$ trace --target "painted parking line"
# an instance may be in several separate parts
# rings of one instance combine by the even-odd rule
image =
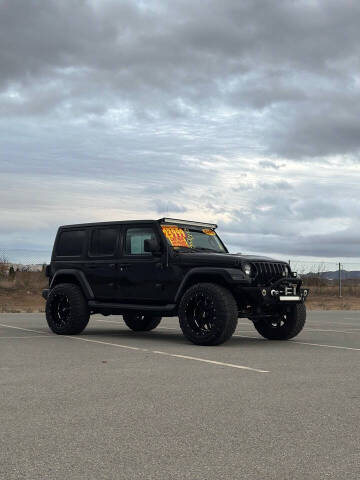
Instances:
[[[306,342],[302,342],[295,340],[290,340],[292,343],[297,344],[313,346],[319,347],[330,348],[339,349],[356,351],[360,351],[360,348],[349,347],[341,346],[330,345],[313,343]]]
[[[308,331],[315,332],[319,331],[320,332],[343,333],[348,334],[356,333],[360,333],[360,331],[354,331],[350,330],[346,331],[339,330],[321,329],[316,329],[306,328],[302,331]],[[181,332],[181,330],[177,328],[173,327],[157,327],[157,329],[171,330],[175,330],[179,332]],[[253,329],[249,330],[246,330],[246,332],[253,333],[256,335],[256,331]],[[245,330],[243,329],[238,329],[235,331],[240,332],[245,332]],[[247,337],[250,338],[258,338],[256,337]],[[235,334],[234,334],[233,336],[240,336]]]
[[[23,335],[21,336],[0,336],[0,340],[5,339],[20,339],[37,338],[47,338],[52,336],[50,335]]]
[[[46,334],[44,335],[44,333],[43,331],[39,331],[31,329],[29,329],[21,327],[15,327],[17,326],[2,324],[1,322],[0,326],[8,328],[14,329],[31,332],[40,334],[44,336],[49,336],[53,336],[50,334]]]
[[[200,362],[204,362],[217,365],[230,367],[240,369],[252,371],[260,373],[270,373],[269,371],[265,370],[256,369],[251,367],[236,365],[238,364],[233,364],[216,361],[201,358],[176,354],[172,354],[167,352],[157,351],[153,351],[153,353],[162,354],[160,355],[165,355],[182,359],[199,361]]]
[[[97,340],[89,339],[78,337],[66,336],[67,339],[82,341],[110,346],[126,349],[132,350],[136,350],[144,352],[178,358],[182,359],[195,361],[222,366],[261,373],[271,373],[267,370],[264,370],[241,365],[229,363],[222,362],[196,357],[188,356],[166,352],[153,350],[125,345]]]
[[[198,357],[187,356],[165,352],[159,351],[155,351],[143,348],[126,345],[115,343],[72,336],[59,336],[56,338],[64,338],[72,340],[82,341],[87,342],[100,344],[124,349],[144,352],[178,358],[186,360],[195,361],[221,366],[238,369],[260,373],[271,373],[267,370],[264,370],[236,364],[221,362],[202,358]],[[42,333],[35,330],[28,329],[24,328],[11,326],[3,324],[0,324],[0,326],[26,331],[31,331],[37,333]],[[41,335],[44,336],[51,337],[55,338],[57,337],[50,335]]]
[[[347,350],[360,351],[360,348],[349,347],[334,345],[321,344],[315,343],[305,342],[301,342],[297,340],[288,340],[292,343],[304,345],[314,346],[328,348],[343,349]],[[234,334],[233,337],[243,338],[250,339],[261,342],[264,342],[269,341],[268,340],[254,336],[248,336],[236,334]],[[177,329],[169,327],[157,327],[169,330],[177,330]],[[254,334],[255,336],[255,331]]]
[[[176,354],[172,354],[165,352],[154,351],[126,345],[122,345],[113,343],[87,339],[78,337],[66,336],[62,336],[70,339],[103,344],[131,350],[137,350],[157,354],[161,354],[181,358]],[[340,349],[354,351],[360,351],[360,348],[349,347],[336,345],[331,345],[305,342],[301,342],[297,340],[288,340],[292,343],[300,345],[305,345],[326,348]],[[224,364],[209,360],[196,357],[188,357],[187,359],[191,359],[210,363],[219,364],[230,367],[253,371],[261,373],[269,373],[269,371],[257,369],[250,367],[224,363]],[[4,324],[0,324],[0,326],[42,334],[42,336],[49,336],[55,338],[52,334],[44,335],[44,332]],[[263,339],[253,336],[247,336],[235,334],[232,336],[235,337],[250,339],[257,341],[267,341]],[[173,327],[158,327],[158,329],[169,330],[175,330],[179,332],[181,331],[177,328]],[[110,322],[113,323],[121,323],[119,322]]]
[[[307,342],[303,342],[296,340],[289,340],[287,341],[293,343],[291,344],[300,345],[305,345],[319,347],[328,348],[339,349],[355,351],[360,351],[360,348],[348,347],[344,346],[332,345],[313,343]],[[254,336],[250,337],[250,336],[237,335],[233,335],[233,336],[241,338],[251,339],[256,341],[263,342],[270,341],[265,339],[256,337]]]
[[[320,332],[325,332],[338,333],[345,334],[360,333],[360,329],[358,330],[350,330],[350,329],[345,331],[343,330],[324,329],[312,328],[306,328],[306,326],[303,330],[303,331]]]
[[[350,323],[346,321],[345,323],[342,319],[340,319],[337,321],[326,320],[320,321],[321,320],[308,319],[307,321],[315,325],[315,324],[320,326],[323,325],[327,326],[325,325],[349,326],[360,326],[360,321]]]
[[[313,328],[309,327],[305,327],[303,331],[320,332],[340,333],[349,334],[356,333],[360,333],[360,328],[359,330],[355,329],[349,329],[345,331],[343,330],[327,329]],[[104,323],[108,323],[120,325],[125,325],[124,322],[120,321],[114,321],[108,320],[96,319],[95,321]],[[175,330],[180,332],[181,330],[179,328],[173,327],[157,327],[157,329]],[[239,331],[247,331],[250,333],[254,331],[254,328],[244,329],[245,328],[240,328],[236,330]],[[242,324],[244,323],[239,324],[238,322],[238,325],[251,326],[247,323]]]

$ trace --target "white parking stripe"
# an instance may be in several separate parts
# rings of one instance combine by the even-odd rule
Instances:
[[[153,351],[148,349],[126,345],[84,338],[83,337],[63,336],[63,338],[74,340],[82,341],[116,347],[124,349],[133,350],[168,356],[173,357],[181,358],[186,360],[190,360],[197,361],[217,365],[261,373],[271,373],[268,371],[254,368],[246,366],[222,362],[205,359],[197,357],[184,356],[182,355],[159,351]],[[37,333],[42,333],[35,330],[28,329],[24,328],[11,326],[3,324],[0,324],[0,326],[26,331],[31,331]],[[45,336],[53,336],[51,335],[42,335]]]
[[[306,328],[302,331],[312,331],[327,332],[351,334],[354,333],[360,333],[360,331],[354,330],[342,331],[342,330],[322,329],[318,329]],[[246,330],[244,329],[238,329],[235,331],[243,332],[247,332],[256,334],[255,330],[253,329]],[[157,329],[174,330],[181,331],[177,328],[173,327],[157,327]],[[237,335],[232,335],[235,336]],[[248,337],[251,338],[253,337]]]
[[[345,326],[355,327],[359,326],[360,322],[354,323],[345,323],[341,321],[337,322],[331,321],[319,321],[311,320],[308,322],[315,326],[332,326],[330,325],[340,326],[338,325]]]
[[[210,360],[197,357],[186,356],[182,355],[159,351],[154,351],[147,349],[136,347],[131,347],[127,345],[123,345],[115,343],[105,342],[97,340],[88,339],[80,337],[65,336],[72,340],[87,341],[85,342],[95,343],[122,348],[126,349],[137,350],[145,352],[173,357],[196,361],[228,367],[233,368],[251,371],[259,373],[271,373],[268,371],[259,369],[246,366],[228,363]]]
[[[296,340],[290,340],[292,343],[297,344],[314,346],[328,348],[342,349],[347,350],[360,351],[360,348],[347,347],[343,346],[328,345],[324,344],[320,344],[304,342],[300,342]]]
[[[0,340],[5,339],[20,339],[37,338],[43,338],[52,336],[50,335],[23,335],[21,336],[0,336]]]
[[[94,340],[77,337],[65,336],[65,338],[103,344],[133,350],[145,351],[150,353],[167,355],[191,360],[195,360],[203,362],[217,364],[229,367],[253,371],[260,373],[269,373],[269,371],[261,370],[249,367],[213,361],[196,357],[190,357],[167,353],[165,352],[154,351],[137,347],[133,347],[129,346]],[[360,351],[360,348],[349,347],[334,345],[321,344],[306,342],[301,342],[297,340],[290,340],[290,342],[300,345],[316,346],[316,347],[340,349],[355,351]],[[40,331],[7,325],[5,324],[0,324],[0,326],[42,334],[42,336],[52,336],[51,334],[45,335]],[[260,341],[265,341],[264,339],[253,336],[247,336],[234,334],[233,337],[245,338]],[[179,331],[176,327],[157,327],[160,329],[171,330],[175,330]],[[121,323],[119,322],[110,322],[113,323]]]
[[[294,344],[301,345],[306,345],[320,347],[328,348],[341,349],[347,350],[360,351],[360,348],[349,347],[343,346],[334,345],[320,344],[307,342],[303,342],[296,340],[287,340],[290,342]],[[267,341],[265,339],[253,336],[254,337],[239,335],[234,335],[232,336],[243,338],[255,340],[261,342]]]
[[[312,331],[316,332],[316,331],[320,332],[324,332],[341,333],[350,334],[354,332],[356,333],[360,333],[360,329],[359,331],[355,330],[349,330],[345,331],[341,330],[325,329],[309,328],[304,328],[304,331]]]
[[[73,340],[77,340],[101,344],[109,346],[114,346],[125,349],[132,350],[140,351],[149,352],[149,350],[144,348],[136,347],[125,345],[114,343],[95,340],[80,337],[70,336],[63,336],[66,338]]]
[[[37,333],[44,335],[44,333],[43,331],[39,331],[25,328],[18,327],[10,325],[2,324],[0,324],[0,326],[8,328],[16,329],[19,330],[32,332]],[[51,334],[45,334],[45,336],[51,336]]]
[[[260,373],[270,373],[269,371],[252,368],[250,367],[242,366],[234,364],[226,363],[195,357],[176,354],[172,354],[167,352],[157,351],[153,351],[153,353],[175,357],[183,359],[199,361],[217,365],[230,367],[240,369],[254,371]]]
[[[358,330],[353,330],[353,329],[345,331],[342,330],[324,329],[313,328],[305,327],[304,331],[324,332],[339,333],[349,334],[354,333],[360,333],[360,329]],[[102,320],[96,319],[97,322],[102,322],[123,325],[123,322],[106,320]],[[157,327],[157,329],[173,330],[182,331],[178,328],[174,327]],[[240,331],[244,332],[245,331],[250,333],[254,331],[254,329],[253,328],[249,329],[245,329],[241,328],[236,331]],[[248,326],[248,324],[240,324],[243,325]]]

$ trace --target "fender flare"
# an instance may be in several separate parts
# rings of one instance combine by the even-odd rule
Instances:
[[[214,275],[222,278],[227,283],[232,285],[237,284],[249,285],[250,281],[240,269],[236,268],[210,267],[195,267],[188,271],[182,280],[177,290],[175,297],[175,302],[178,303],[185,289],[186,284],[192,276],[199,275]]]
[[[79,283],[86,298],[88,300],[94,299],[94,294],[90,285],[85,275],[81,270],[71,269],[61,269],[56,271],[54,275],[51,280],[50,289],[54,286],[56,278],[62,275],[71,276],[75,277]]]

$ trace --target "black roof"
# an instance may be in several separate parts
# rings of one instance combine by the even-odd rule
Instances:
[[[63,225],[59,227],[59,229],[74,228],[84,227],[103,226],[111,226],[125,224],[136,224],[163,223],[184,225],[197,226],[206,228],[217,228],[217,225],[208,223],[186,220],[175,219],[169,218],[160,218],[162,219],[134,220],[125,220],[102,222],[96,222],[77,224]]]

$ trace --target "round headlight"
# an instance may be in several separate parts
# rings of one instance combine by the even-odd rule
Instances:
[[[243,270],[246,275],[250,276],[251,272],[251,265],[247,263],[248,264],[244,264],[243,266]]]
[[[288,277],[290,274],[290,270],[289,266],[285,265],[284,270],[284,275]]]

